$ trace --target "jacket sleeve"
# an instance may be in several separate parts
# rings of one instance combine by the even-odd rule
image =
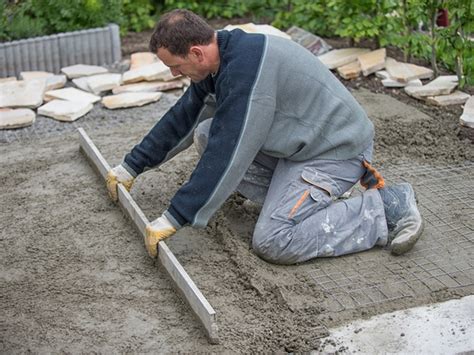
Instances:
[[[236,63],[240,69],[235,69],[235,74],[239,79],[232,82],[223,82],[217,104],[217,109],[211,127],[207,146],[196,168],[187,183],[180,188],[171,201],[169,208],[165,213],[178,225],[190,224],[199,227],[205,227],[209,220],[216,211],[237,187],[253,160],[264,143],[273,121],[275,106],[275,99],[261,94],[256,95],[254,89],[258,76],[258,72],[250,73],[246,70],[247,66]]]
[[[192,134],[199,121],[199,115],[204,106],[204,100],[209,93],[213,91],[210,85],[213,81],[209,78],[199,83],[193,83],[184,94],[177,102],[154,126],[146,135],[139,144],[134,147],[129,154],[125,156],[123,164],[126,169],[134,176],[141,174],[145,169],[154,167],[170,159],[179,152],[187,148],[192,142]]]

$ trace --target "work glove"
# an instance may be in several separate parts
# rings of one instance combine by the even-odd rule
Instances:
[[[149,255],[154,259],[157,255],[157,246],[160,241],[165,239],[173,235],[177,231],[175,227],[173,226],[165,215],[163,215],[146,226],[146,232],[145,245]]]
[[[109,171],[106,178],[107,187],[110,198],[114,201],[118,200],[117,186],[120,182],[129,192],[134,182],[134,178],[122,165],[118,165]]]

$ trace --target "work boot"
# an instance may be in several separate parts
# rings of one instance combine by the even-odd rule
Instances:
[[[404,183],[380,189],[378,189],[383,201],[386,219],[389,233],[388,238],[388,244],[391,250],[392,254],[399,255],[404,254],[412,248],[422,234],[424,227],[424,222],[420,213],[417,207],[415,193],[411,185],[407,183]]]

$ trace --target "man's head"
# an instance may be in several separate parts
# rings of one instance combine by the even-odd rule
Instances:
[[[181,9],[164,14],[156,26],[151,38],[149,47],[151,52],[156,53],[159,58],[169,67],[174,75],[184,75],[189,77],[196,82],[202,80],[210,74],[218,69],[219,63],[219,58],[215,32],[201,17],[187,10]]]

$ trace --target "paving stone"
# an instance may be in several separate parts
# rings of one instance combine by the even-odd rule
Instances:
[[[90,77],[84,77],[76,78],[72,80],[73,83],[77,88],[87,92],[89,92],[91,93],[92,91],[88,84],[88,79],[92,77],[93,76],[88,76]]]
[[[23,80],[39,79],[48,78],[54,76],[54,74],[49,72],[41,71],[23,71],[25,72],[20,72],[20,79]]]
[[[79,78],[79,77],[88,76],[107,73],[109,71],[105,68],[100,66],[90,65],[79,64],[75,65],[62,68],[61,71],[62,72],[70,79]]]
[[[463,114],[461,115],[460,119],[460,123],[465,126],[472,128],[474,128],[474,96],[471,96],[467,101],[464,106]]]
[[[88,86],[94,94],[99,94],[104,91],[108,91],[121,85],[122,75],[120,74],[106,73],[108,74],[104,74],[96,75],[88,77],[87,82]]]
[[[158,57],[154,54],[150,52],[139,52],[131,54],[130,65],[129,70],[133,70],[147,65],[152,64],[159,61]]]
[[[466,93],[460,91],[456,91],[448,95],[432,96],[430,96],[426,97],[426,101],[432,104],[439,106],[457,105],[461,105],[465,103],[470,97],[470,95]]]
[[[307,49],[315,55],[318,56],[330,51],[332,48],[326,41],[310,32],[307,31],[296,26],[293,26],[285,32],[290,36],[292,40],[301,45]]]
[[[53,100],[38,108],[38,114],[50,117],[57,120],[70,122],[74,121],[88,113],[93,107],[92,103],[84,101],[73,101],[57,100]]]
[[[46,91],[54,90],[56,89],[60,89],[64,87],[67,81],[67,79],[65,75],[54,75],[52,76],[47,78],[46,81]]]
[[[4,78],[0,78],[0,84],[8,82],[17,81],[16,77],[8,77]]]
[[[347,80],[354,79],[360,76],[361,68],[359,63],[357,60],[345,65],[337,68],[337,71],[341,77]]]
[[[458,77],[452,75],[450,76],[441,76],[435,79],[427,84],[420,87],[412,87],[414,86],[405,87],[405,92],[411,96],[419,99],[423,97],[430,96],[448,95],[457,87]]]
[[[0,84],[0,107],[14,107],[35,108],[41,105],[43,101],[43,94],[46,88],[46,84],[45,80],[38,79],[40,80],[12,81]]]
[[[370,51],[369,49],[361,48],[346,48],[342,49],[336,49],[321,55],[318,57],[324,65],[330,69],[334,69],[338,67],[343,66],[352,62],[357,59],[357,57],[361,55]]]
[[[11,129],[25,127],[29,126],[33,124],[36,118],[34,111],[30,109],[0,109],[0,129]]]
[[[146,92],[140,92],[138,93],[135,92],[131,93],[124,93],[116,95],[106,96],[102,99],[102,103],[105,107],[110,109],[123,108],[131,107],[142,106],[146,104],[158,101],[162,95],[160,92],[152,92],[154,93]]]
[[[173,81],[166,82],[160,81],[146,82],[142,82],[134,84],[129,84],[117,87],[112,90],[113,94],[118,94],[128,92],[148,92],[165,91],[169,90],[182,88],[184,85],[183,81],[178,79]]]
[[[137,69],[127,71],[123,75],[122,80],[124,84],[137,83],[135,82],[147,81],[166,80],[168,81],[175,78],[171,73],[169,69],[163,62],[160,61],[155,63],[144,66]]]
[[[385,66],[386,53],[386,49],[384,48],[359,55],[357,58],[361,66],[362,72],[365,77],[371,74],[384,68]]]
[[[48,91],[45,94],[45,100],[49,100],[58,99],[70,101],[79,101],[83,102],[94,103],[100,101],[101,97],[86,92],[78,89],[72,88],[65,88],[63,89]]]

